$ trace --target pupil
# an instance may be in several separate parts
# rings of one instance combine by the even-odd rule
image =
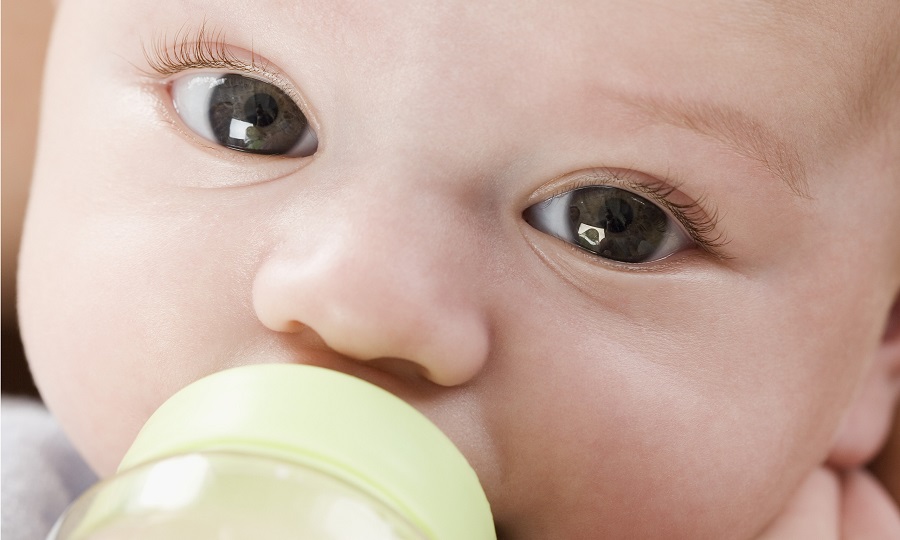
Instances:
[[[569,218],[572,223],[577,222],[580,218],[581,213],[578,207],[572,204],[569,208]]]
[[[621,198],[611,198],[606,201],[606,230],[610,232],[617,233],[624,232],[634,219],[633,209],[629,203]]]
[[[244,103],[244,112],[248,122],[258,127],[264,127],[273,123],[277,117],[279,111],[276,101],[270,94],[259,93],[254,95]]]

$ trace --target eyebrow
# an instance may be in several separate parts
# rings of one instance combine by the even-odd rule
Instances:
[[[660,119],[665,123],[690,130],[724,143],[740,155],[758,162],[775,177],[781,180],[794,195],[804,198],[810,198],[805,167],[796,148],[777,135],[773,130],[736,108],[712,103],[677,100],[663,100],[650,97],[629,95],[622,100],[653,118]]]

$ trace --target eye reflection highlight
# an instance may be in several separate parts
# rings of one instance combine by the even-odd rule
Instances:
[[[605,230],[597,227],[594,227],[583,223],[579,225],[578,234],[579,239],[593,247],[598,247],[601,240],[605,239]]]

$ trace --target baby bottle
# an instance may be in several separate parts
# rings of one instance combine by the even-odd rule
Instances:
[[[116,539],[159,539],[450,540],[496,539],[489,505],[473,470],[449,439],[420,413],[395,396],[360,379],[326,369],[295,365],[254,365],[219,372],[187,386],[164,403],[145,424],[114,475],[92,487],[69,507],[50,533],[49,540]]]

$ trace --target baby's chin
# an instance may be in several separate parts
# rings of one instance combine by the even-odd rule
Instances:
[[[86,463],[98,477],[105,478],[115,473],[121,460],[124,457],[125,449],[120,450],[114,447],[121,445],[106,445],[89,436],[85,437],[79,434],[69,436],[75,448]]]
[[[141,424],[134,427],[115,426],[115,422],[119,419],[114,416],[107,418],[88,418],[88,415],[72,418],[65,412],[58,413],[55,408],[48,404],[48,407],[57,419],[75,449],[85,462],[98,477],[105,478],[115,473],[119,464],[137,433]]]
[[[587,506],[580,509],[553,508],[549,506],[544,511],[529,513],[517,513],[515,517],[506,516],[495,520],[498,540],[542,540],[550,538],[573,539],[620,538],[664,538],[671,540],[723,539],[748,540],[756,538],[783,509],[782,495],[775,493],[770,497],[759,497],[755,505],[739,492],[722,496],[731,498],[731,504],[701,507],[673,496],[670,510],[662,514],[651,506],[636,506],[626,510],[618,509],[613,513],[593,512]]]

